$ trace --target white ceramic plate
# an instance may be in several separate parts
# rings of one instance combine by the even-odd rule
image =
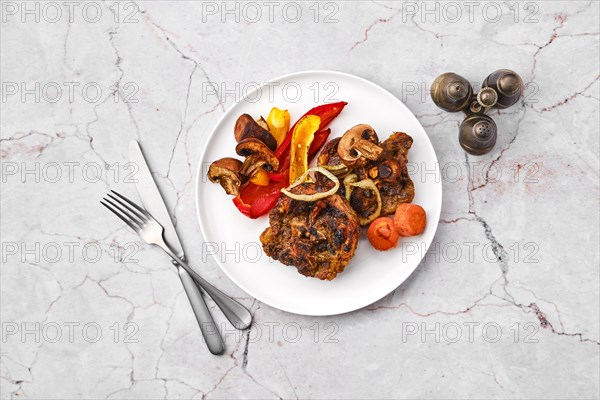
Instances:
[[[225,113],[212,132],[201,157],[196,184],[196,205],[201,229],[205,239],[204,252],[215,256],[217,262],[230,279],[250,295],[268,305],[292,313],[307,315],[334,315],[352,311],[366,306],[380,299],[402,284],[420,263],[433,239],[439,220],[442,198],[441,184],[436,154],[426,133],[416,118],[400,100],[378,85],[353,75],[330,71],[308,71],[282,76],[259,88],[255,88]],[[211,162],[222,157],[235,156],[234,124],[240,114],[247,113],[258,119],[261,114],[266,118],[273,105],[290,111],[292,124],[311,108],[319,104],[343,100],[349,103],[331,125],[332,133],[331,138],[340,136],[349,128],[360,123],[367,123],[373,126],[382,141],[394,131],[403,131],[413,136],[414,142],[409,154],[410,172],[415,185],[415,197],[413,202],[421,205],[427,212],[427,227],[423,235],[401,239],[398,248],[385,252],[374,251],[363,233],[354,257],[344,271],[332,281],[322,281],[300,275],[295,268],[272,260],[263,253],[259,237],[268,224],[268,215],[252,221],[241,214],[220,186],[207,181],[206,172]]]

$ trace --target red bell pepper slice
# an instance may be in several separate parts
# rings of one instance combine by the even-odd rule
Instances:
[[[317,106],[307,112],[302,116],[311,115],[319,116],[321,120],[320,129],[325,129],[332,121],[336,117],[340,114],[343,109],[348,103],[344,101],[327,104]],[[297,123],[302,118],[299,118],[290,129],[284,140],[274,153],[279,160],[281,165],[289,157],[291,140],[292,140],[292,134]]]
[[[233,201],[237,208],[246,216],[253,219],[257,218],[269,212],[275,204],[281,194],[281,189],[288,186],[289,174],[289,169],[287,168],[277,173],[269,173],[270,181],[269,185],[265,186],[261,186],[250,183],[246,184],[241,190],[240,195],[236,196]],[[316,133],[313,141],[309,149],[309,160],[317,154],[326,142],[331,132],[331,129],[326,129]]]
[[[283,181],[289,178],[289,169],[285,169],[274,173],[268,173],[268,174],[270,181]]]
[[[266,186],[262,186],[256,185],[250,182],[245,185],[241,190],[239,195],[234,198],[233,201],[237,208],[245,215],[253,219],[257,218],[269,212],[273,207],[281,194],[281,189],[282,189],[288,186],[288,171],[286,171],[286,176],[280,181],[276,181],[274,180]]]
[[[250,182],[244,185],[240,190],[240,194],[232,200],[241,213],[253,219],[257,218],[268,213],[273,207],[281,195],[281,189],[287,187],[289,183],[290,147],[293,131],[296,125],[295,123],[290,129],[284,140],[276,150],[274,154],[280,161],[280,165],[279,172],[273,173],[269,173],[270,183],[266,186],[262,186],[256,185]],[[309,160],[316,155],[326,142],[331,132],[331,129],[325,129],[331,122],[343,109],[348,103],[344,101],[317,106],[303,115],[316,115],[321,118],[320,131],[316,133],[309,149]]]
[[[251,204],[245,203],[241,199],[240,195],[237,196],[232,199],[234,204],[242,214],[252,219],[251,214],[252,216],[251,209]]]
[[[320,132],[315,133],[313,141],[310,146],[308,155],[309,161],[317,154],[325,144],[328,138],[331,133],[331,129],[327,127],[327,129],[319,131]]]

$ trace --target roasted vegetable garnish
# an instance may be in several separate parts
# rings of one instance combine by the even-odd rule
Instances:
[[[378,137],[374,130],[370,125],[364,124],[359,124],[348,130],[341,138],[338,144],[338,153],[340,158],[345,165],[349,167],[353,167],[357,165],[364,165],[369,160],[376,160],[383,150],[378,145]]]
[[[400,235],[406,237],[420,234],[424,231],[426,224],[426,214],[424,209],[419,205],[411,203],[401,203],[397,209],[394,218],[395,227]]]
[[[297,122],[293,131],[290,152],[290,184],[292,184],[308,170],[308,155],[310,146],[314,138],[315,133],[318,131],[321,121],[320,117],[313,115],[308,115],[303,117]]]
[[[344,101],[340,102],[321,105],[313,108],[304,114],[304,116],[311,115],[317,115],[321,120],[320,125],[320,129],[323,130],[339,115],[348,103]],[[290,146],[292,137],[292,133],[297,122],[292,127],[284,140],[274,153],[281,161],[289,158],[290,152]],[[281,163],[285,165],[285,162]]]
[[[239,142],[235,149],[237,154],[246,158],[240,172],[243,175],[251,177],[257,172],[259,168],[263,168],[268,171],[276,171],[279,166],[279,160],[275,157],[273,153],[264,143],[257,139],[251,138],[247,138]]]
[[[211,182],[218,182],[223,187],[227,194],[234,195],[234,196],[238,195],[241,184],[246,180],[244,176],[239,173],[242,167],[242,162],[236,159],[227,157],[213,162],[210,166],[207,176]]]
[[[394,226],[394,221],[388,217],[380,217],[373,221],[369,227],[367,234],[368,239],[374,248],[378,250],[383,251],[396,247],[399,239],[399,235]]]
[[[367,225],[376,218],[380,216],[382,207],[382,203],[379,191],[372,180],[368,179],[365,179],[361,181],[348,183],[345,194],[352,207],[357,213],[362,226]]]
[[[288,111],[273,107],[266,120],[262,117],[256,120],[248,114],[241,114],[235,122],[234,133],[237,144],[235,149],[237,154],[245,158],[243,162],[232,158],[226,158],[215,162],[209,167],[208,177],[210,181],[220,183],[228,194],[235,195],[234,204],[245,215],[251,218],[257,218],[269,212],[281,194],[281,190],[293,182],[308,169],[308,164],[326,142],[331,132],[326,126],[342,111],[347,102],[339,102],[314,107],[289,130],[290,116]],[[296,161],[292,168],[290,149],[294,131],[297,126],[294,154]],[[291,171],[295,176],[290,179]]]
[[[266,123],[267,123],[269,132],[274,136],[277,142],[278,146],[282,143],[286,136],[288,132],[290,123],[290,113],[286,110],[281,110],[277,107],[273,107],[270,112],[267,118]]]
[[[271,151],[275,151],[277,147],[277,141],[270,132],[262,127],[248,114],[242,114],[236,122],[234,129],[235,138],[238,143],[245,139],[251,138],[256,139],[265,144]]]
[[[308,170],[301,176],[288,188],[281,190],[285,195],[293,199],[303,201],[316,201],[334,194],[338,191],[340,184],[338,179],[332,173],[321,167],[316,167]],[[333,186],[327,190],[310,194],[300,194],[294,193],[293,188],[307,181],[311,172],[317,173],[321,174],[333,182]]]
[[[263,169],[261,168],[257,170],[257,172],[250,178],[250,182],[257,185],[262,186],[266,186],[270,183],[270,179],[268,173]]]
[[[358,178],[357,174],[353,173],[351,173],[344,177],[343,181],[344,193],[345,196],[347,200],[349,200],[351,192],[352,192],[352,184],[357,182]]]
[[[273,134],[270,130],[266,120],[261,116],[260,118],[255,121],[259,126],[268,131],[272,134]]]
[[[234,198],[233,202],[240,212],[250,218],[254,219],[266,214],[270,211],[275,204],[277,200],[281,195],[281,189],[287,185],[287,179],[282,181],[270,181],[268,185],[262,186],[249,182],[240,189],[239,195]]]

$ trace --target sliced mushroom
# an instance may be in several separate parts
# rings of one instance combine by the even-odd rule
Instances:
[[[261,116],[259,120],[258,118],[255,122],[261,127],[266,130],[270,132],[269,127],[265,119]]]
[[[237,196],[239,193],[239,189],[246,179],[239,173],[243,165],[241,161],[233,158],[228,157],[213,162],[210,166],[207,176],[210,181],[214,183],[218,182],[223,187],[227,194]]]
[[[239,143],[246,139],[256,139],[266,145],[271,151],[275,151],[277,146],[277,142],[273,135],[266,129],[262,127],[248,114],[242,114],[237,120],[234,129],[235,140]]]
[[[382,148],[378,145],[379,141],[377,135],[372,127],[366,124],[359,124],[347,131],[341,138],[338,145],[338,153],[343,163],[347,166],[352,167],[358,164],[361,165],[366,163],[366,160],[376,160],[382,152]]]
[[[241,168],[240,173],[245,176],[252,177],[257,172],[259,168],[263,168],[267,171],[273,171],[279,169],[279,161],[270,148],[265,145],[262,141],[252,138],[248,138],[240,141],[236,147],[236,153],[246,158]]]

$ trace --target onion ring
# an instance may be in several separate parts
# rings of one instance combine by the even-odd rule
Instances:
[[[287,188],[281,189],[281,192],[287,196],[295,200],[310,202],[325,198],[332,195],[336,193],[340,186],[339,181],[336,176],[323,167],[317,167],[309,169],[296,180],[292,185]],[[290,191],[290,190],[299,185],[303,183],[307,180],[308,176],[312,172],[319,172],[328,178],[334,183],[334,187],[324,192],[320,192],[313,194],[309,195],[303,194],[296,194]]]
[[[345,184],[347,188],[357,187],[363,189],[367,189],[372,191],[376,194],[377,206],[376,210],[372,214],[367,217],[363,217],[359,216],[360,225],[364,226],[368,224],[374,220],[381,215],[382,206],[382,202],[380,193],[374,182],[370,179],[364,179],[358,182],[349,182]],[[351,195],[351,190],[347,190],[346,195],[348,201],[350,201]]]
[[[358,181],[358,177],[356,173],[353,173],[348,175],[343,179],[343,183],[345,188],[345,196],[348,201],[350,201],[350,196],[352,189],[352,184],[357,182]]]
[[[341,163],[337,165],[330,165],[324,164],[326,165],[320,165],[320,167],[322,167],[333,173],[333,174],[337,176],[346,174],[348,171],[348,169],[346,165],[342,163]]]

